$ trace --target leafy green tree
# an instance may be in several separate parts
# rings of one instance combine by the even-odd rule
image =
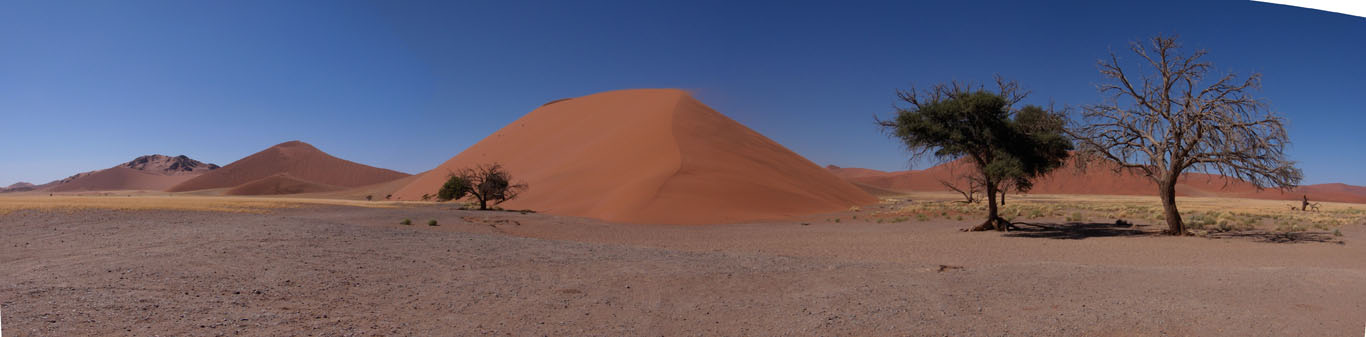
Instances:
[[[997,78],[1000,92],[990,92],[980,88],[974,89],[958,83],[936,85],[927,91],[898,90],[898,97],[905,104],[896,106],[895,119],[877,121],[885,133],[901,140],[910,152],[913,160],[929,156],[944,162],[966,158],[976,168],[968,179],[979,182],[985,190],[988,212],[986,222],[969,230],[1007,230],[1012,224],[998,215],[997,194],[1009,187],[1025,193],[1032,187],[1032,181],[1061,166],[1069,156],[1073,147],[1071,141],[1063,135],[1066,119],[1062,114],[1036,106],[1028,106],[1018,109],[1011,108],[1028,94],[1019,90],[1018,84]]]
[[[463,176],[454,174],[450,174],[447,180],[439,190],[437,196],[440,201],[447,201],[460,199],[470,192],[471,186],[469,179]]]

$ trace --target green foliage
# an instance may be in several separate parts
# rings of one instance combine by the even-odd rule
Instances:
[[[437,220],[433,219],[432,219],[427,222],[428,226],[438,226],[438,224]]]
[[[444,201],[457,200],[465,196],[466,194],[471,192],[471,185],[469,179],[464,176],[454,174],[450,174],[447,180],[439,190],[437,195],[438,201]]]
[[[929,219],[930,218],[926,215],[922,213],[920,213],[916,215],[917,222],[918,221],[928,221]]]
[[[404,219],[399,223],[402,225],[411,225],[412,223],[411,219]]]
[[[1062,165],[1073,148],[1072,143],[1063,134],[1065,116],[1034,106],[1027,106],[1018,110],[1011,110],[1011,103],[1004,96],[983,90],[970,90],[956,85],[948,86],[940,85],[923,96],[914,92],[901,92],[902,99],[911,104],[910,108],[898,108],[896,119],[880,123],[888,132],[903,141],[904,145],[915,154],[931,153],[937,158],[951,160],[966,157],[971,159],[981,174],[991,182],[1011,183],[1017,191],[1028,191],[1032,186],[1032,180]]]

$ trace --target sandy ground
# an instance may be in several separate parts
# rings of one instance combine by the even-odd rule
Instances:
[[[1087,228],[980,233],[958,232],[972,221],[939,220],[882,224],[850,219],[848,214],[821,215],[798,221],[712,226],[630,225],[548,215],[453,210],[448,206],[383,208],[307,205],[255,214],[174,210],[19,210],[0,216],[0,306],[5,336],[152,335],[201,336],[658,335],[1003,336],[1064,335],[1126,336],[1197,335],[1249,336],[1330,335],[1356,336],[1366,325],[1366,225],[1342,226],[1343,236],[1270,244],[1255,236],[1224,239],[1151,237],[1156,228]],[[844,215],[840,224],[823,220]]]

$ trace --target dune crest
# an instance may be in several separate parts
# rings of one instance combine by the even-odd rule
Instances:
[[[704,105],[679,89],[639,89],[607,92],[545,104],[484,139],[395,192],[394,197],[404,200],[419,200],[424,194],[433,195],[451,172],[474,165],[499,162],[518,180],[531,186],[518,199],[505,203],[502,207],[631,223],[698,224],[736,222],[789,217],[796,215],[840,210],[875,202],[875,198],[771,140]]]

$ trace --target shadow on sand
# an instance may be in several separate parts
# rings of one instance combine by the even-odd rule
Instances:
[[[1229,238],[1244,239],[1248,239],[1259,242],[1278,243],[1306,243],[1311,242],[1344,244],[1346,243],[1328,232],[1280,232],[1258,231],[1243,231],[1241,232],[1223,232],[1206,234],[1205,237],[1220,239]]]
[[[1150,225],[1139,225],[1108,223],[1072,223],[1056,224],[1014,223],[1017,228],[1003,235],[1008,237],[1041,238],[1077,240],[1096,237],[1124,237],[1161,236],[1161,231],[1145,228]],[[1254,231],[1216,232],[1200,235],[1200,237],[1215,239],[1239,239],[1269,243],[1327,243],[1346,244],[1340,238],[1336,237],[1329,232],[1277,232],[1256,230]]]
[[[1015,223],[1017,228],[1003,235],[1009,237],[1041,238],[1077,240],[1096,237],[1145,236],[1157,236],[1158,232],[1143,229],[1148,225],[1138,225],[1107,223],[1075,223],[1053,224]]]

